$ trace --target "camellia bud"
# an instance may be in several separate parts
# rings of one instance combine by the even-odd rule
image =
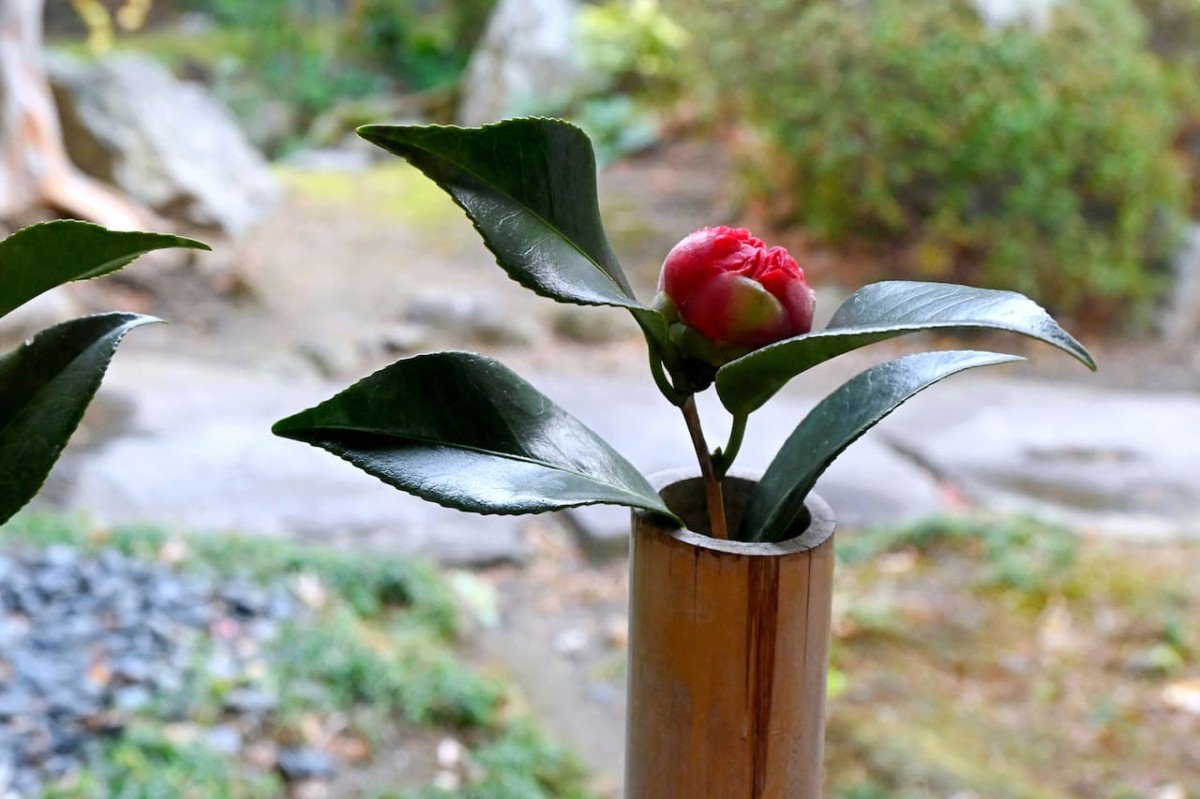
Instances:
[[[721,226],[697,230],[674,246],[665,259],[659,281],[656,307],[703,336],[712,345],[711,354],[701,357],[715,367],[714,357],[723,362],[746,352],[780,340],[810,332],[816,298],[799,266],[783,247],[768,248],[746,230]]]

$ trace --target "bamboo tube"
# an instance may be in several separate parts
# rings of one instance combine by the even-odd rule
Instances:
[[[699,478],[684,471],[657,476],[656,484],[668,505],[689,524],[689,530],[666,529],[649,514],[634,512],[631,560],[629,705],[626,751],[626,799],[820,799],[825,693],[832,596],[834,519],[828,505],[812,494],[806,504],[810,517],[793,538],[778,545],[716,540],[691,530],[705,530],[704,494]],[[732,528],[736,530],[754,482],[743,478],[726,478],[726,502]]]

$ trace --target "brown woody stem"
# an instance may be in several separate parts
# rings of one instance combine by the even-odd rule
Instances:
[[[705,441],[693,395],[689,395],[681,407],[698,459],[704,484],[706,500],[712,536],[718,539],[729,539],[725,513],[721,478],[717,476],[709,450]]]

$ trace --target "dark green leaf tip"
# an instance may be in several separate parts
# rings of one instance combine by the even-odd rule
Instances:
[[[874,366],[852,378],[818,403],[789,436],[757,485],[744,519],[742,535],[746,541],[779,541],[791,527],[803,507],[804,499],[830,464],[850,445],[912,396],[947,377],[969,369],[1024,360],[1019,356],[980,351],[947,351],[911,354]]]
[[[481,127],[370,125],[359,128],[359,136],[405,159],[443,189],[467,215],[500,266],[515,281],[538,294],[565,303],[618,306],[638,311],[646,310],[636,299],[604,232],[597,194],[595,156],[589,139],[579,127],[551,118],[518,118]]]
[[[0,356],[0,523],[8,519],[37,493],[81,419],[123,337],[134,328],[161,320],[142,315],[127,313],[108,313],[72,319],[44,330],[13,350]]]
[[[592,504],[618,504],[671,515],[646,479],[604,440],[496,360],[469,352],[440,352],[399,360],[316,406],[275,423],[275,434],[323,448],[392,486],[447,507],[484,514],[534,513]]]
[[[156,250],[175,248],[207,250],[208,246],[200,242],[172,235],[129,231],[115,231],[90,223],[74,220],[57,220],[25,227],[0,241],[0,315],[4,315],[46,291],[67,282],[93,279],[119,270],[140,256]]]
[[[3,241],[18,240],[27,236],[49,233],[57,234],[69,231],[84,231],[115,239],[140,237],[148,241],[156,238],[161,242],[160,246],[151,249],[158,249],[173,247],[206,251],[212,251],[212,247],[201,241],[173,234],[145,231],[130,231],[110,229],[95,223],[76,219],[57,219],[32,224],[19,229],[11,234]]]
[[[470,127],[451,124],[409,125],[396,125],[384,123],[372,123],[358,126],[355,131],[358,136],[372,143],[386,148],[385,142],[390,139],[389,134],[396,131],[431,130],[451,131],[469,134],[510,128],[549,123],[565,129],[572,129],[587,140],[587,134],[582,128],[570,121],[559,117],[541,116],[525,116],[508,118],[479,126]]]

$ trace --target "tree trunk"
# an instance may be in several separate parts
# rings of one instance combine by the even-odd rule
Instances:
[[[112,189],[82,174],[71,164],[66,153],[56,110],[41,58],[43,0],[0,0],[0,218],[10,217],[38,204],[45,204],[114,229],[133,229],[151,226],[156,221],[151,213]]]

